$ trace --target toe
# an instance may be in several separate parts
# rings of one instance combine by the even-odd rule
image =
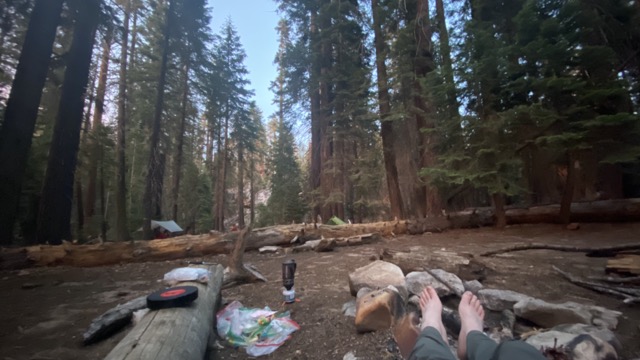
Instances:
[[[438,295],[436,291],[433,287],[430,286],[426,288],[426,292],[428,293],[430,299],[434,299],[438,298]]]

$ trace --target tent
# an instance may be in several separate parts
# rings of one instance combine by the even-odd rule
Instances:
[[[151,223],[151,229],[155,231],[156,229],[160,230],[164,230],[172,234],[173,235],[183,232],[183,229],[176,223],[172,220],[166,221],[156,221],[152,220]]]

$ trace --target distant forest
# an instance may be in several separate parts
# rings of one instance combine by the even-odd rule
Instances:
[[[322,221],[335,217],[354,222],[431,217],[470,207],[494,207],[496,226],[505,227],[505,207],[560,203],[559,223],[569,223],[571,202],[640,197],[640,0],[274,0],[281,18],[276,28],[280,43],[276,54],[262,54],[277,65],[278,73],[271,86],[276,113],[266,115],[256,105],[244,62],[246,55],[231,18],[219,30],[210,28],[212,10],[205,0],[4,0],[0,8],[0,245],[50,243],[66,241],[153,239],[151,220],[175,220],[189,234],[237,227]]]

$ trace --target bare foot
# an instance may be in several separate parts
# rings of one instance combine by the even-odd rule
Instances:
[[[462,296],[459,306],[459,313],[461,321],[461,328],[458,340],[458,357],[462,360],[467,359],[466,348],[466,344],[467,336],[471,331],[476,330],[482,332],[483,326],[484,310],[478,298],[470,292],[466,291]]]
[[[429,286],[423,290],[420,296],[420,300],[419,302],[422,314],[421,330],[423,330],[429,326],[433,327],[438,330],[442,337],[444,342],[448,344],[448,340],[445,328],[442,322],[442,304],[434,288]]]

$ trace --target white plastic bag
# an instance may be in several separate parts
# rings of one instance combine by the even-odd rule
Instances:
[[[240,347],[246,347],[247,354],[251,356],[258,356],[270,354],[283,344],[286,340],[290,338],[290,334],[299,329],[299,325],[289,317],[289,311],[281,313],[270,310],[267,306],[263,309],[256,309],[244,308],[240,302],[234,301],[216,314],[218,334],[232,345]]]
[[[180,282],[189,281],[196,281],[202,283],[208,283],[209,279],[209,270],[202,268],[183,267],[174,269],[164,275],[163,282],[168,286],[172,286]]]

